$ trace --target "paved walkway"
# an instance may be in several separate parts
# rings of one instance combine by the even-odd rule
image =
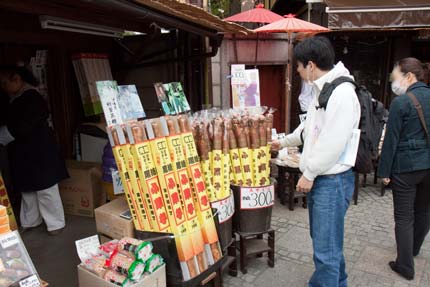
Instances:
[[[385,197],[380,197],[378,186],[369,186],[360,190],[358,206],[351,205],[347,215],[345,227],[345,253],[350,287],[430,287],[430,237],[427,238],[421,253],[415,260],[416,268],[416,277],[414,281],[407,281],[392,272],[388,265],[389,261],[395,259],[396,253],[396,247],[394,235],[392,196],[391,191],[387,191]],[[240,271],[238,277],[224,276],[225,286],[256,287],[305,287],[313,271],[312,248],[309,232],[308,215],[307,210],[299,206],[293,211],[289,211],[286,207],[278,204],[274,207],[272,226],[276,231],[276,261],[275,268],[269,268],[266,262],[266,258],[262,258],[250,260],[248,274],[244,275]]]

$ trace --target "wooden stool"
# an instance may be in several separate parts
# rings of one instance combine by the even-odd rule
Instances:
[[[223,273],[228,269],[230,277],[231,276],[236,277],[238,273],[237,264],[237,246],[235,238],[233,238],[231,243],[227,246],[227,258],[225,262],[222,266],[221,271]]]
[[[200,286],[205,287],[207,286],[220,287],[222,286],[222,274],[221,269],[216,272],[214,272],[211,274],[205,279],[200,283]]]
[[[240,262],[241,266],[241,272],[246,275],[247,271],[247,259],[252,256],[262,257],[264,253],[268,253],[268,265],[273,268],[274,267],[275,253],[275,230],[271,229],[265,232],[255,233],[244,233],[238,232],[239,240]],[[264,239],[264,234],[268,234],[267,239]]]

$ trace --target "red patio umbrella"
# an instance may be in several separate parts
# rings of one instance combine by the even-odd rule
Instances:
[[[288,72],[287,75],[287,89],[285,104],[285,110],[288,115],[285,117],[286,123],[285,122],[286,132],[289,132],[289,122],[291,107],[291,92],[292,70],[292,53],[293,49],[292,40],[292,33],[318,33],[331,31],[328,28],[321,26],[299,19],[295,18],[295,15],[290,14],[283,17],[283,19],[261,27],[254,30],[255,32],[260,33],[288,33],[288,40],[289,44],[288,51],[288,58],[289,56],[287,67]]]
[[[269,10],[264,8],[264,4],[257,4],[256,8],[236,14],[232,16],[225,18],[224,20],[232,22],[251,23],[258,23],[263,24],[268,23],[272,23],[283,19],[283,17]],[[258,52],[258,44],[259,38],[257,33],[255,57],[255,65],[257,64]],[[236,45],[235,39],[234,40],[234,45]],[[234,38],[236,37],[233,35]]]
[[[283,17],[267,9],[265,9],[263,4],[257,4],[256,8],[243,12],[234,15],[224,19],[224,20],[232,22],[256,23],[272,23],[276,21],[284,19],[283,18]]]

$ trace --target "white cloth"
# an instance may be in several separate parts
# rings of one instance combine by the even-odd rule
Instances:
[[[0,126],[0,145],[2,145],[6,146],[7,145],[11,142],[15,140],[15,139],[10,133],[7,127],[8,126]]]
[[[26,228],[35,227],[41,224],[45,221],[48,231],[52,231],[64,228],[65,226],[65,219],[64,212],[58,185],[55,185],[47,189],[35,192],[23,192],[22,195],[20,219],[22,227]]]
[[[307,112],[310,104],[312,103],[314,97],[313,92],[313,86],[309,84],[305,81],[302,81],[302,85],[301,92],[299,96],[299,102],[301,109],[303,112]]]
[[[333,92],[327,105],[326,110],[322,109],[315,109],[318,105],[318,97],[325,83],[330,82],[341,76],[346,76],[353,78],[343,64],[340,61],[332,70],[314,82],[313,88],[315,92],[313,100],[308,108],[307,119],[291,134],[281,141],[281,146],[298,146],[303,143],[300,136],[303,129],[304,147],[300,162],[300,169],[305,177],[309,180],[313,180],[320,175],[325,175],[338,174],[346,171],[352,167],[337,163],[352,136],[353,130],[358,128],[360,117],[360,105],[353,85],[349,83],[345,83],[338,86]]]

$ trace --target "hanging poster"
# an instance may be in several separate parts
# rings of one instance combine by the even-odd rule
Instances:
[[[163,111],[165,115],[173,115],[176,113],[175,112],[171,105],[168,97],[164,89],[164,88],[163,84],[159,82],[160,83],[155,83],[154,86],[158,100],[161,105]]]
[[[102,105],[106,120],[108,126],[115,125],[123,123],[120,108],[118,101],[118,93],[119,95],[117,83],[116,81],[97,81],[96,84],[97,89]]]
[[[259,73],[259,69],[250,69],[246,70],[244,65],[232,65],[231,72],[232,100],[233,98],[233,108],[260,107],[260,92]]]
[[[189,112],[191,109],[188,102],[182,87],[181,83],[177,82],[173,82],[173,83],[164,84],[163,86],[167,96],[168,96],[171,107],[173,107],[174,111],[178,114]]]
[[[118,86],[119,90],[119,98],[118,98],[122,119],[124,121],[136,120],[138,119],[145,118],[146,116],[143,108],[135,85],[122,85]]]

